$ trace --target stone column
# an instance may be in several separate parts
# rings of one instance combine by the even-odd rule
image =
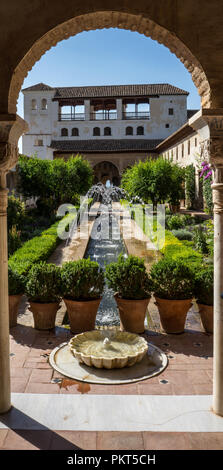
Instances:
[[[3,413],[9,410],[11,406],[10,395],[10,377],[9,354],[9,323],[8,300],[8,260],[7,237],[7,200],[6,177],[6,173],[1,173],[0,196],[0,413]]]
[[[201,155],[204,161],[209,161],[213,171],[212,185],[214,210],[214,334],[213,338],[214,346],[213,390],[213,412],[223,417],[223,109],[214,110],[210,110],[203,110],[202,114],[209,127],[210,137],[201,143]]]
[[[212,187],[213,191],[214,215],[214,360],[213,383],[213,411],[218,415],[223,416],[223,166],[218,166],[214,172],[215,175]]]
[[[122,120],[123,109],[122,100],[123,99],[116,99],[116,104],[117,114],[117,118],[118,120]]]
[[[10,385],[9,342],[9,322],[8,299],[8,260],[7,237],[7,198],[6,175],[9,170],[15,166],[18,158],[18,152],[17,143],[19,138],[24,132],[28,130],[28,127],[24,120],[15,115],[0,115],[0,413],[5,413],[11,408]]]
[[[90,120],[90,111],[91,113],[90,106],[90,100],[84,100],[85,110],[85,120],[88,121]]]

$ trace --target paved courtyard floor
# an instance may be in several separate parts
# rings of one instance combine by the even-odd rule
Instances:
[[[71,336],[69,329],[61,325],[65,311],[63,305],[58,313],[55,331],[38,331],[33,328],[32,314],[28,311],[28,305],[25,299],[21,305],[18,325],[10,330],[10,344],[12,407],[10,412],[0,417],[0,449],[68,449],[146,450],[175,449],[185,450],[196,449],[223,449],[223,418],[214,415],[211,410],[213,354],[212,349],[213,337],[203,332],[195,305],[188,314],[185,333],[180,335],[167,335],[161,331],[157,309],[154,303],[150,303],[148,321],[145,337],[167,354],[169,362],[168,367],[158,376],[136,383],[120,385],[98,385],[78,382],[65,377],[53,370],[49,363],[50,352],[57,346],[69,340]]]

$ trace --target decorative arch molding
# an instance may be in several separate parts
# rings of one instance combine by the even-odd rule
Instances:
[[[211,108],[211,91],[209,83],[205,73],[200,63],[183,42],[174,34],[151,20],[140,15],[135,15],[122,12],[109,11],[103,12],[98,12],[90,13],[73,18],[55,27],[35,42],[31,48],[23,58],[14,71],[11,82],[9,92],[8,113],[16,113],[18,96],[24,80],[28,73],[45,52],[51,48],[56,46],[58,42],[85,31],[108,28],[117,28],[135,31],[148,37],[167,47],[170,51],[178,57],[190,73],[193,81],[201,98],[203,108]]]

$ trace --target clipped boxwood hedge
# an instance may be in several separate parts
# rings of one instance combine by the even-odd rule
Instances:
[[[174,261],[180,259],[183,261],[194,264],[202,263],[203,258],[201,254],[195,250],[185,242],[180,240],[173,235],[171,231],[165,229],[165,241],[160,236],[160,245],[159,250],[164,256],[169,258]],[[154,216],[153,225],[153,232],[150,232],[148,225],[149,224],[145,224],[145,218],[148,216],[143,217],[143,214],[141,208],[134,208],[135,214],[135,219],[137,223],[143,231],[151,240],[156,245],[156,232],[157,224],[156,219]],[[122,204],[127,208],[128,202],[122,200]],[[159,225],[158,228],[159,231]]]
[[[35,237],[23,244],[23,246],[16,251],[9,259],[9,267],[18,273],[24,275],[26,275],[34,263],[38,263],[42,261],[46,261],[56,248],[61,241],[57,233],[57,228],[60,222],[60,220],[52,225],[49,229],[43,231],[41,236]],[[67,217],[68,224],[70,221],[69,215],[64,218],[65,220]]]

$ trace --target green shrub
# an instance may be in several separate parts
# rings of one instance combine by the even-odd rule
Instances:
[[[174,215],[166,217],[166,227],[171,230],[183,228],[188,225],[190,225],[194,224],[194,218],[188,215]]]
[[[191,241],[193,237],[192,233],[190,231],[182,229],[177,229],[179,230],[172,230],[173,235],[180,240],[186,240]]]
[[[192,163],[191,165],[187,166],[185,170],[185,190],[186,202],[186,206],[189,210],[190,209],[194,207],[195,197],[195,169]]]
[[[197,300],[198,303],[208,305],[213,305],[213,278],[214,272],[213,265],[209,267],[204,269],[197,270],[199,271],[195,274],[195,280],[194,295]]]
[[[203,193],[205,205],[205,212],[212,214],[213,212],[213,196],[211,186],[212,183],[210,178],[206,179],[205,180],[203,176]]]
[[[24,278],[9,266],[8,271],[8,283],[9,295],[16,295],[23,294],[24,292]]]
[[[203,254],[207,254],[208,253],[208,249],[207,238],[205,233],[202,228],[203,227],[195,227],[193,233],[193,241],[196,249],[201,251]]]
[[[194,273],[192,269],[187,265],[180,260],[173,261],[168,259],[163,259],[157,263],[152,266],[150,274],[153,286],[154,293],[157,297],[170,300],[178,300],[189,299],[193,297],[194,285]]]
[[[18,198],[17,198],[13,195],[12,195],[8,197],[7,218],[8,227],[9,231],[13,226],[16,226],[19,230],[22,226],[25,218],[25,207],[24,202],[23,202]]]
[[[22,246],[21,233],[21,232],[17,230],[16,226],[13,226],[10,230],[9,228],[8,237],[8,254],[11,255]]]
[[[24,243],[22,247],[17,250],[9,259],[9,265],[14,269],[21,274],[27,274],[32,265],[42,261],[46,261],[56,248],[60,240],[57,234],[57,229],[59,222],[57,222],[48,229],[42,232],[41,236],[33,238]]]
[[[25,292],[29,300],[30,301],[44,303],[58,302],[61,297],[61,285],[60,268],[53,264],[44,262],[40,262],[42,263],[35,264],[30,270],[27,276],[27,281],[25,287]]]
[[[117,262],[113,262],[106,266],[106,277],[108,282],[108,286],[118,293],[118,296],[125,299],[144,299],[150,297],[151,293],[151,283],[145,267],[144,260],[138,257],[134,256],[130,256],[125,259],[124,256],[120,254]]]
[[[75,300],[85,300],[98,299],[102,294],[104,286],[104,273],[102,269],[97,262],[91,261],[89,257],[88,259],[83,259],[76,261],[71,261],[63,264],[61,271],[61,283],[62,293],[63,297],[68,299]]]

